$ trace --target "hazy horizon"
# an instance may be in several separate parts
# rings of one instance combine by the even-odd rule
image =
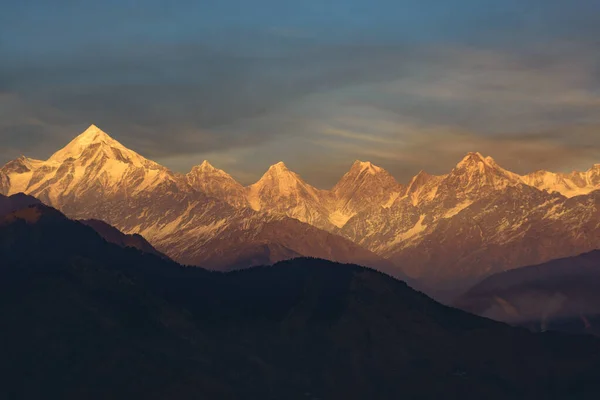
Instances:
[[[93,123],[135,151],[181,173],[206,159],[244,183],[256,181],[270,164],[281,160],[317,187],[331,187],[356,159],[368,160],[386,169],[403,183],[422,169],[433,174],[445,173],[469,150],[493,156],[504,168],[520,173],[543,169],[555,171],[583,170],[600,161],[600,64],[597,17],[600,7],[596,1],[508,1],[492,4],[466,0],[450,2],[378,1],[289,2],[229,0],[201,6],[192,2],[179,2],[177,7],[156,0],[145,2],[143,7],[132,1],[110,1],[99,3],[33,0],[3,5],[0,19],[0,131],[0,165],[23,154],[43,159]]]

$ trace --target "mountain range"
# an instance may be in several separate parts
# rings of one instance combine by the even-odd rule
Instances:
[[[270,263],[301,256],[312,256],[343,262],[353,262],[377,268],[398,277],[417,279],[422,288],[442,298],[448,293],[455,293],[494,273],[583,253],[600,247],[600,191],[600,164],[587,171],[564,174],[540,171],[527,175],[519,175],[502,168],[490,157],[471,152],[446,175],[430,175],[423,171],[403,186],[383,169],[368,162],[357,161],[331,190],[321,190],[310,185],[280,162],[270,167],[257,183],[244,187],[225,172],[204,162],[185,175],[176,173],[137,154],[93,125],[46,161],[21,157],[6,164],[0,171],[0,193],[9,195],[21,192],[32,195],[75,219],[98,219],[111,224],[126,234],[141,234],[159,251],[181,263],[223,270]]]
[[[595,399],[600,393],[600,342],[592,336],[577,337],[558,333],[536,334],[441,305],[399,281],[371,269],[313,259],[299,258],[270,266],[223,273],[181,266],[165,258],[106,241],[92,227],[67,218],[59,211],[39,203],[0,216],[0,318],[7,322],[0,331],[0,366],[3,378],[0,393],[1,398],[120,399],[140,398],[157,399],[237,399],[241,398],[288,399],[387,399],[391,398],[436,399],[444,397],[467,399]]]

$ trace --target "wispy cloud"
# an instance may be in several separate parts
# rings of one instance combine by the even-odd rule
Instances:
[[[507,168],[522,172],[543,168],[559,170],[584,167],[600,160],[600,129],[600,50],[596,38],[600,29],[574,7],[562,13],[564,2],[551,0],[537,13],[522,13],[522,2],[512,4],[503,21],[487,8],[468,21],[446,21],[448,4],[422,15],[440,19],[440,24],[425,31],[403,14],[406,23],[399,29],[383,16],[348,21],[349,32],[325,35],[327,25],[316,27],[273,20],[259,29],[250,27],[204,28],[180,37],[126,34],[126,19],[117,21],[115,31],[124,41],[94,37],[46,50],[0,46],[0,164],[23,153],[43,159],[93,122],[130,147],[183,173],[206,158],[248,184],[259,177],[270,164],[282,159],[310,181],[324,188],[332,185],[356,159],[372,159],[405,181],[421,169],[436,173],[446,172],[468,151],[478,150],[494,157]],[[6,26],[28,36],[4,16],[0,37]],[[154,7],[148,18],[160,22],[160,7]],[[373,28],[366,34],[363,23],[369,22]],[[450,25],[453,29],[451,39],[445,39]],[[31,12],[23,8],[14,17]],[[73,34],[68,28],[60,34]]]

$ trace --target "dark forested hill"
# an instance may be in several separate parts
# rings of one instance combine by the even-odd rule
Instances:
[[[312,259],[301,259],[226,274],[185,267],[132,248],[122,248],[104,241],[92,228],[68,219],[55,210],[38,204],[0,218],[0,348],[1,398],[113,399],[118,398],[179,399],[255,399],[381,399],[398,398],[421,399],[454,398],[458,399],[595,398],[600,394],[600,343],[593,337],[574,337],[557,334],[534,334],[438,304],[399,281],[369,269]]]
[[[26,195],[22,193],[18,193],[10,196],[5,196],[0,193],[0,217],[4,215],[29,206],[37,204],[41,204],[41,202],[35,198],[31,196]]]

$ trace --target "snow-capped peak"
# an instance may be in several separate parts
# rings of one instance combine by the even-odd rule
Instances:
[[[301,178],[295,173],[288,169],[284,162],[281,161],[277,163],[270,166],[269,168],[261,178],[261,179],[252,186],[258,187],[262,187],[266,185],[272,185],[276,183],[284,192],[283,188],[295,187],[299,182],[303,183]]]
[[[290,172],[290,171],[287,167],[283,161],[280,161],[275,164],[271,165],[268,170],[269,173],[269,171],[274,172]]]
[[[29,171],[33,169],[41,163],[44,163],[39,160],[31,159],[22,155],[16,159],[8,162],[5,166],[2,167],[2,171],[6,173],[24,173]]]
[[[198,178],[203,179],[207,179],[210,177],[221,177],[229,179],[235,181],[229,174],[222,170],[215,167],[206,160],[204,160],[200,165],[194,166],[188,175],[188,178],[195,182]]]
[[[271,165],[259,181],[250,186],[257,187],[269,186],[276,183],[282,191],[286,191],[283,189],[297,186],[299,184],[304,184],[304,183],[300,176],[294,172],[288,169],[284,162],[281,162]]]
[[[496,190],[505,188],[508,186],[518,185],[522,183],[522,178],[518,175],[502,168],[490,157],[484,157],[481,153],[475,152],[470,152],[457,165],[442,183],[443,187],[442,192],[446,193],[456,193],[457,191],[474,196],[479,195],[483,188]]]
[[[551,193],[556,192],[568,197],[572,197],[589,194],[589,193],[600,189],[600,164],[595,164],[585,172],[578,171],[574,171],[570,173],[558,173],[541,170],[522,176],[523,182],[529,185]]]
[[[75,138],[66,146],[52,155],[48,161],[53,162],[62,162],[70,158],[78,159],[89,147],[96,145],[106,146],[133,153],[96,126],[92,125],[85,130],[85,131]]]
[[[365,172],[365,171],[371,175],[374,175],[384,170],[380,167],[376,166],[370,162],[368,161],[364,162],[359,160],[356,160],[352,166],[352,170],[356,170],[360,173]]]
[[[112,138],[98,127],[96,125],[92,124],[81,134],[77,137],[82,144],[85,142],[89,143],[106,142],[115,142]]]
[[[300,176],[287,168],[283,162],[278,162],[270,167],[260,180],[249,187],[249,200],[253,208],[257,210],[261,208],[260,204],[267,202],[276,202],[276,200],[285,197],[292,197],[296,198],[301,197],[311,198],[314,201],[318,201],[318,190],[304,182]]]
[[[198,172],[208,173],[218,171],[220,171],[211,164],[206,160],[204,160],[200,165],[193,167],[192,171],[194,172]]]
[[[487,174],[493,171],[494,174],[501,176],[514,181],[521,181],[521,177],[518,175],[503,168],[499,165],[496,162],[492,157],[484,157],[480,152],[470,152],[456,165],[455,171],[460,171],[465,170],[472,174]]]
[[[131,164],[140,167],[155,169],[165,169],[165,168],[129,149],[116,140],[111,137],[95,125],[92,125],[63,148],[52,155],[47,162],[54,165],[61,164],[69,160],[88,160],[85,162],[95,162],[92,160],[111,159],[120,163]]]
[[[39,198],[48,204],[60,208],[68,197],[88,198],[92,202],[101,195],[108,196],[134,195],[139,192],[151,190],[159,186],[177,184],[176,179],[170,171],[156,163],[145,158],[116,141],[96,126],[92,125],[63,148],[55,153],[46,161],[41,161],[22,158],[8,164],[3,169],[10,183],[9,193],[23,192]]]
[[[244,207],[248,205],[246,198],[246,192],[245,188],[226,172],[213,166],[206,160],[197,166],[194,166],[190,172],[186,175],[186,182],[196,190],[203,192],[211,197],[220,199],[236,207]]]
[[[374,165],[370,162],[364,162],[357,159],[350,169],[340,180],[331,191],[338,197],[344,197],[349,195],[357,190],[359,186],[363,187],[368,186],[369,190],[376,189],[384,186],[391,190],[395,190],[399,185],[391,175],[387,171],[380,167]]]
[[[475,166],[483,167],[487,166],[491,167],[497,165],[494,160],[490,157],[484,157],[481,153],[477,152],[470,152],[457,164],[456,168],[460,169],[463,168],[469,168]]]

